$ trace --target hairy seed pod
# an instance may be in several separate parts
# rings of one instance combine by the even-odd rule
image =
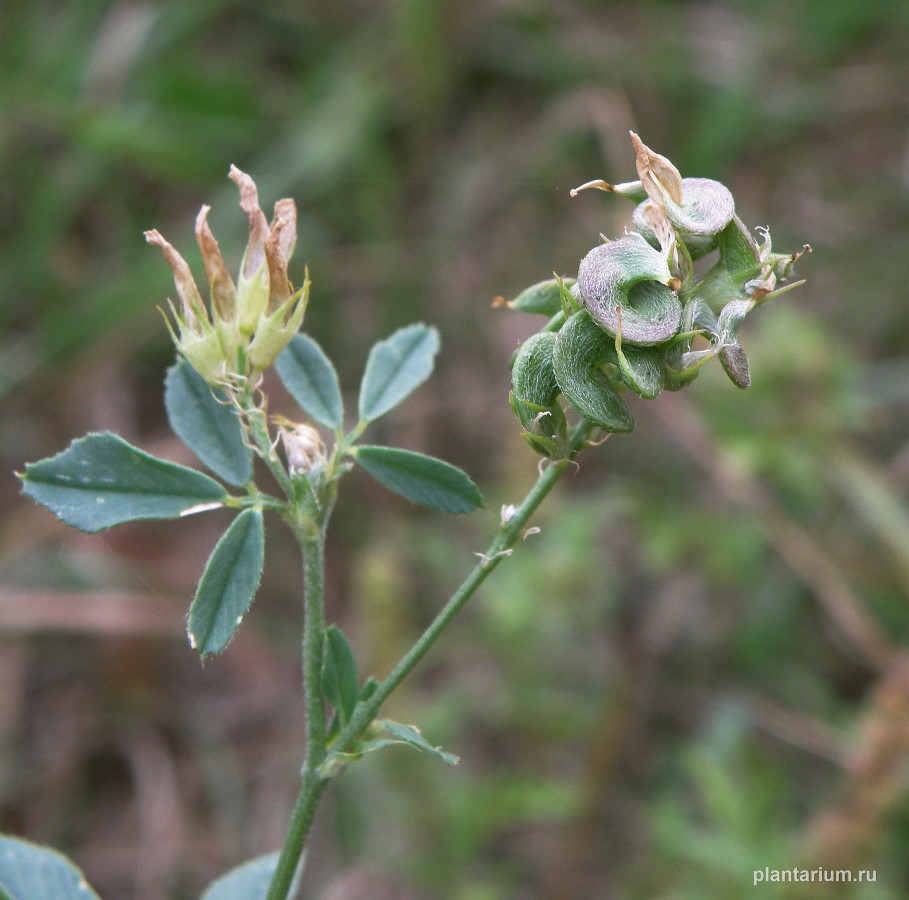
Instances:
[[[535,334],[526,340],[517,353],[512,372],[512,392],[510,398],[511,405],[525,429],[523,436],[525,440],[536,452],[553,459],[564,458],[568,451],[568,432],[564,412],[557,401],[559,390],[553,367],[553,355],[557,337],[555,332],[546,331]]]
[[[619,325],[617,307],[621,308],[622,342],[635,345],[652,345],[664,342],[677,334],[681,318],[681,304],[672,289],[667,286],[673,277],[663,256],[638,235],[628,235],[615,241],[597,246],[587,254],[580,264],[578,283],[585,305],[593,320],[610,335],[617,336]]]
[[[516,398],[546,408],[554,403],[559,390],[553,367],[553,353],[556,342],[556,334],[552,332],[540,332],[533,335],[522,344],[516,357],[512,373],[512,388]]]
[[[634,422],[624,402],[618,395],[602,368],[607,363],[618,364],[614,341],[595,323],[588,312],[582,311],[572,316],[559,332],[553,354],[553,365],[559,388],[570,405],[587,420],[609,432],[626,433],[634,429]]]
[[[686,246],[693,259],[699,258],[716,246],[718,234],[726,228],[734,216],[734,202],[731,192],[721,183],[711,179],[701,178],[685,178],[681,180],[682,196],[681,203],[676,203],[666,196],[661,197],[659,203],[670,223]],[[633,215],[634,226],[656,247],[658,242],[647,221],[646,201],[635,208]]]

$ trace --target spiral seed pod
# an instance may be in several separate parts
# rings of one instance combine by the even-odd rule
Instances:
[[[557,337],[554,332],[539,332],[526,340],[517,353],[512,372],[512,392],[510,400],[512,407],[525,429],[523,437],[535,451],[552,459],[564,458],[568,451],[568,430],[563,410],[557,401],[559,390],[553,367],[553,355]]]
[[[692,259],[697,259],[716,247],[719,234],[727,227],[734,216],[734,201],[728,189],[719,182],[703,178],[684,178],[682,182],[682,204],[676,204],[667,199],[660,205],[678,236],[684,243]],[[637,205],[632,217],[635,228],[654,246],[659,246],[659,241],[649,224],[646,209],[655,201],[649,200]]]
[[[625,404],[602,369],[607,362],[618,366],[615,344],[585,310],[572,316],[558,334],[553,353],[553,366],[558,385],[564,397],[584,418],[608,432],[627,433],[634,429],[634,421]]]
[[[696,258],[716,246],[715,235],[729,223],[734,214],[734,200],[728,189],[719,182],[704,178],[682,178],[674,165],[667,159],[648,148],[633,131],[630,136],[636,153],[636,168],[650,201],[660,207],[683,242],[692,258]],[[637,209],[634,217],[635,227],[650,239],[644,201]]]
[[[540,332],[533,335],[522,344],[516,356],[512,374],[512,389],[517,399],[543,407],[549,407],[555,402],[559,389],[553,367],[553,353],[556,341],[556,334],[552,332]]]
[[[617,308],[621,308],[623,342],[634,345],[652,345],[664,342],[677,334],[681,318],[681,304],[669,285],[673,277],[663,256],[638,235],[628,235],[615,241],[597,246],[587,254],[580,264],[578,283],[584,303],[593,320],[610,335],[617,336],[619,324]]]

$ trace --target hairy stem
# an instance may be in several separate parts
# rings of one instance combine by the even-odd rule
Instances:
[[[314,533],[303,525],[293,527],[303,555],[305,616],[302,654],[307,735],[306,757],[302,773],[303,779],[301,791],[292,814],[291,821],[266,900],[285,900],[294,878],[308,833],[321,795],[328,781],[320,775],[319,768],[326,755],[325,709],[321,680],[324,634],[324,547],[325,529],[324,524]]]
[[[362,733],[375,718],[382,704],[425,655],[452,620],[501,560],[506,557],[522,535],[528,521],[570,464],[568,459],[549,463],[541,472],[536,482],[512,515],[502,523],[491,544],[478,563],[413,646],[398,663],[369,699],[358,704],[348,724],[331,744],[331,753],[349,753]],[[302,853],[320,799],[331,776],[317,768],[327,755],[324,743],[324,719],[320,719],[322,740],[321,754],[314,755],[311,732],[303,780],[282,851],[266,900],[285,900]],[[583,446],[594,426],[583,420],[572,434],[571,445],[572,457]],[[307,666],[307,711],[309,715],[309,697],[310,683],[308,661]],[[310,602],[307,596],[307,627],[309,623]],[[318,582],[320,610],[321,615],[321,581]],[[322,646],[318,647],[320,674]],[[320,561],[323,550],[320,536],[319,555]],[[311,589],[307,575],[307,593]],[[307,544],[301,541],[305,553]]]
[[[290,501],[295,497],[294,483],[277,455],[268,430],[267,415],[264,409],[255,403],[252,386],[246,385],[234,395],[247,425],[247,432],[259,457],[263,460]]]

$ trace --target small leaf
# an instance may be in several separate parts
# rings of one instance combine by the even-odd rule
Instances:
[[[222,486],[201,472],[158,459],[134,447],[116,435],[107,432],[99,434],[90,434],[73,442],[68,448],[55,456],[26,466],[22,491],[47,508],[69,525],[85,532],[95,532],[120,523],[141,519],[160,519],[177,518],[198,506],[219,505],[228,497]]]
[[[451,765],[459,764],[459,758],[455,755],[444,751],[440,748],[434,746],[428,742],[416,726],[406,725],[390,720],[384,720],[380,723],[393,738],[437,757]]]
[[[98,896],[88,885],[82,872],[67,858],[54,850],[18,838],[2,835],[0,839],[0,898],[6,897],[10,900],[81,900],[98,900]]]
[[[325,631],[325,643],[323,655],[322,684],[324,695],[338,713],[342,723],[347,723],[358,700],[359,688],[355,658],[351,648],[343,632],[335,625],[329,625]]]
[[[760,263],[760,252],[753,237],[739,217],[734,215],[730,221],[717,235],[717,244],[719,251],[719,267],[729,273],[735,273],[748,270]]]
[[[199,652],[204,661],[207,655],[220,653],[234,635],[251,603],[259,584],[264,560],[264,526],[262,512],[257,509],[247,509],[240,513],[218,542],[207,563],[190,608],[188,618],[188,633],[191,645]]]
[[[555,279],[549,279],[533,285],[525,289],[516,298],[506,303],[509,308],[520,311],[545,315],[551,317],[562,310],[562,295],[560,283]],[[575,283],[575,279],[565,278],[562,283],[569,288]]]
[[[448,463],[436,458],[397,448],[367,445],[358,447],[354,452],[356,461],[373,477],[386,487],[411,501],[440,511],[452,513],[466,513],[483,504],[483,499],[475,484],[464,472]]]
[[[166,372],[164,400],[169,421],[173,430],[204,464],[216,474],[232,485],[241,486],[248,482],[252,474],[252,453],[244,441],[242,429],[234,408],[227,404],[224,393],[213,389],[182,357]]]
[[[249,861],[235,868],[211,884],[203,894],[201,900],[264,900],[277,865],[279,857],[279,853],[272,853]]]
[[[344,408],[338,378],[333,365],[319,345],[306,334],[297,334],[277,358],[275,367],[282,382],[293,398],[311,418],[330,429],[339,429],[343,425]]]
[[[415,324],[398,330],[387,339],[376,343],[371,350],[361,384],[359,403],[359,413],[362,420],[373,421],[397,405],[430,376],[440,344],[437,331],[423,324]]]

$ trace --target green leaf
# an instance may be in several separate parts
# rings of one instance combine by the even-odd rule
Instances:
[[[0,839],[0,898],[11,900],[98,900],[98,896],[88,885],[81,871],[68,858],[53,850],[18,838],[2,835]]]
[[[366,471],[387,488],[416,503],[441,511],[452,513],[466,513],[483,504],[483,499],[475,484],[463,471],[439,459],[398,448],[364,445],[353,451],[356,460]]]
[[[330,429],[339,429],[343,425],[344,408],[338,378],[333,365],[319,345],[311,338],[304,334],[297,334],[277,358],[275,367],[282,382],[293,398],[311,418]]]
[[[460,762],[458,757],[430,744],[416,726],[406,725],[390,720],[383,720],[379,723],[391,736],[397,742],[401,742],[433,755],[452,765],[456,765]]]
[[[359,697],[359,686],[355,658],[351,648],[344,634],[337,626],[332,624],[325,629],[325,642],[323,654],[322,686],[325,696],[338,713],[342,723],[347,724]]]
[[[562,293],[558,279],[549,279],[532,285],[524,290],[515,298],[507,303],[508,308],[520,311],[545,315],[550,317],[560,312],[562,308]],[[575,283],[575,279],[565,278],[562,283],[569,288]]]
[[[362,381],[359,400],[359,413],[362,420],[373,421],[397,405],[430,376],[440,344],[437,330],[422,324],[414,324],[398,330],[387,339],[375,344],[370,353]]]
[[[201,900],[264,900],[277,865],[279,853],[272,853],[249,861],[232,870],[211,884],[203,894]]]
[[[207,563],[190,608],[188,618],[188,634],[191,644],[200,654],[204,661],[207,655],[220,653],[234,635],[251,603],[259,584],[264,560],[264,526],[262,512],[257,509],[247,509],[240,513],[218,542]]]
[[[67,449],[53,457],[28,465],[22,478],[23,492],[49,509],[67,524],[85,532],[95,532],[120,523],[141,519],[177,518],[200,506],[219,506],[227,497],[224,487],[198,471],[158,459],[134,447],[116,435],[106,432],[99,434],[90,434],[73,442]]]
[[[223,393],[213,388],[181,357],[166,373],[164,400],[169,421],[173,430],[204,464],[216,474],[232,485],[241,486],[248,482],[252,474],[252,453],[244,441],[243,432],[234,408],[228,404]]]

